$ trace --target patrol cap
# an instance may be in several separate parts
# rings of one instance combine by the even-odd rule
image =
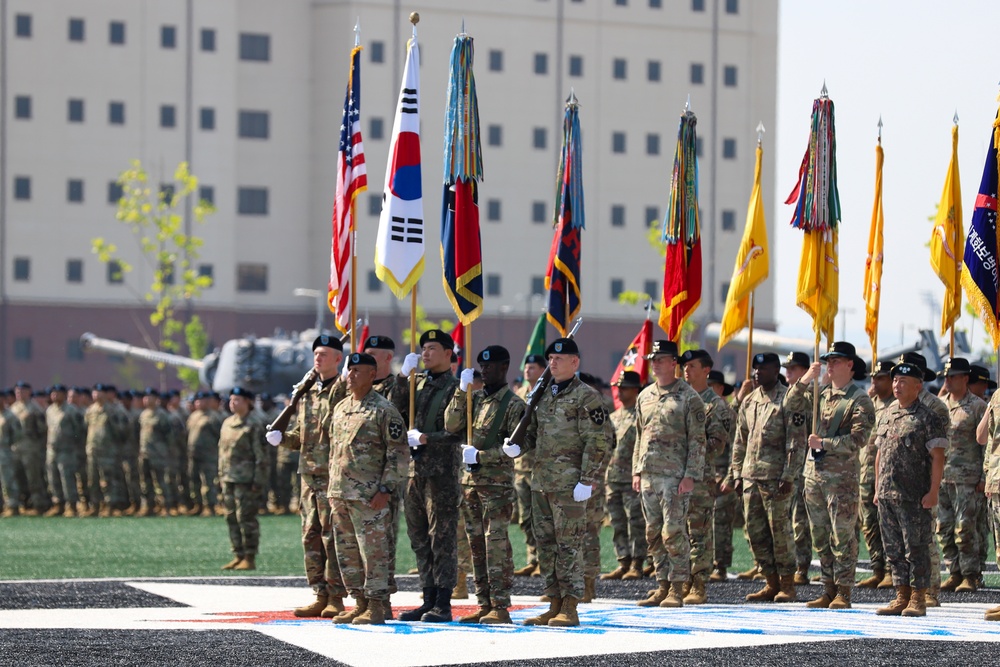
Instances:
[[[891,362],[880,360],[873,365],[871,373],[871,377],[876,377],[890,374],[894,364]]]
[[[23,380],[19,380],[14,386],[14,388],[32,389],[32,385],[28,382]]]
[[[735,389],[734,385],[729,384],[725,380],[724,374],[720,371],[716,370],[710,370],[708,377],[708,384],[720,384],[723,388],[723,396],[728,396],[732,394]]]
[[[789,352],[784,361],[781,365],[786,368],[798,366],[800,367],[807,368],[810,366],[810,356],[803,352]]]
[[[989,389],[997,389],[997,383],[990,379],[990,371],[984,366],[974,364],[969,366],[971,370],[970,383],[977,382],[986,382]]]
[[[568,338],[558,338],[548,345],[545,351],[546,359],[553,354],[563,354],[579,356],[579,349],[575,340]]]
[[[950,377],[960,375],[971,375],[971,366],[967,359],[954,357],[947,360],[943,371],[946,377]]]
[[[253,393],[249,390],[243,388],[239,386],[234,386],[230,393],[230,397],[235,396],[239,396],[244,398],[249,401],[253,401],[255,397]]]
[[[623,371],[619,376],[612,384],[620,388],[632,388],[641,389],[642,387],[641,377],[639,373],[634,371]]]
[[[435,329],[424,332],[419,339],[419,346],[422,348],[427,342],[437,343],[447,350],[453,350],[454,346],[454,341],[448,333],[438,329]]]
[[[925,371],[917,365],[909,362],[902,362],[895,365],[890,372],[892,378],[899,376],[911,377],[923,381],[925,376]]]
[[[762,365],[771,364],[779,366],[782,364],[777,354],[768,352],[769,353],[759,353],[755,355],[752,360],[752,368],[755,369]]]
[[[374,335],[367,338],[364,344],[364,349],[374,349],[395,350],[395,343],[390,337],[381,335]]]
[[[524,365],[531,363],[537,364],[541,366],[546,366],[546,361],[545,356],[537,354],[528,354],[524,359]]]
[[[653,342],[650,353],[645,356],[646,359],[653,359],[659,356],[672,356],[676,359],[679,358],[677,345],[673,341],[665,340],[658,340]]]
[[[907,352],[899,357],[897,363],[904,363],[917,366],[923,371],[923,381],[928,382],[933,381],[938,376],[935,372],[928,369],[926,359],[922,354],[915,352]]]
[[[681,355],[679,360],[682,365],[695,360],[699,360],[702,364],[711,368],[715,365],[709,351],[702,349],[698,349],[696,350],[687,350]]]
[[[338,337],[325,334],[321,334],[313,341],[312,350],[314,351],[319,347],[327,347],[342,352],[343,350],[343,344]]]
[[[352,353],[348,360],[348,368],[365,365],[375,367],[377,367],[377,362],[372,355],[364,353]]]
[[[491,345],[482,350],[477,357],[477,362],[481,364],[490,362],[495,363],[502,363],[511,361],[509,352],[505,347],[498,345]]]
[[[55,384],[48,389],[48,393],[67,393],[67,387],[62,384]]]

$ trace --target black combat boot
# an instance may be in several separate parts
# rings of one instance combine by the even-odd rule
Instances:
[[[399,614],[399,621],[419,621],[425,613],[431,610],[435,603],[436,593],[436,588],[423,588],[423,604],[416,608]]]
[[[429,611],[423,614],[420,620],[424,622],[441,623],[447,623],[453,620],[450,601],[452,589],[448,588],[438,588],[436,602],[433,608]]]

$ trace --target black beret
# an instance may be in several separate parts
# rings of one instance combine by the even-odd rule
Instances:
[[[255,397],[254,393],[249,390],[243,388],[239,386],[234,386],[230,393],[230,396],[240,396],[250,401],[253,401]]]
[[[680,358],[677,345],[673,341],[665,340],[658,340],[653,342],[651,352],[645,356],[646,359],[652,359],[656,357],[665,355],[672,356],[676,359]]]
[[[577,343],[572,338],[558,338],[548,345],[545,352],[546,359],[553,354],[562,354],[579,356],[579,349]]]
[[[222,397],[220,393],[216,391],[211,391],[213,392],[206,392],[207,395],[208,393],[208,397],[212,398],[218,401],[222,401]]]
[[[55,384],[48,389],[49,393],[67,393],[67,386],[60,384]]]
[[[528,354],[524,359],[524,364],[534,363],[544,367],[546,364],[546,360],[544,355],[534,354]]]
[[[364,349],[376,349],[395,350],[395,344],[392,338],[381,335],[374,335],[367,338],[364,344]]]
[[[322,334],[313,341],[312,350],[314,351],[319,347],[327,347],[342,352],[343,350],[343,344],[338,337],[325,334]]]
[[[694,360],[698,360],[706,366],[711,367],[715,365],[709,351],[702,349],[695,350],[687,350],[681,355],[679,360],[682,365]]]
[[[32,396],[35,397],[47,397],[50,392],[46,389],[44,389],[33,391]]]
[[[757,353],[752,360],[752,368],[756,369],[759,366],[767,364],[773,364],[779,366],[781,365],[780,359],[776,353]]]
[[[14,386],[16,388],[32,389],[32,385],[28,382],[23,380],[19,380]]]
[[[258,398],[262,401],[272,401],[273,399],[270,393],[266,392],[263,392],[259,394]]]
[[[352,353],[348,360],[348,368],[351,368],[355,366],[367,365],[368,366],[377,367],[377,362],[372,355],[364,353]]]
[[[160,397],[160,392],[156,388],[152,387],[147,387],[142,394],[145,396],[153,396]]]
[[[497,363],[510,362],[510,355],[508,350],[502,346],[498,345],[491,345],[482,350],[477,357],[477,362],[481,364],[489,362]]]
[[[453,350],[454,342],[450,335],[443,331],[438,329],[435,329],[424,332],[419,339],[419,346],[422,348],[427,342],[437,343],[447,350]]]

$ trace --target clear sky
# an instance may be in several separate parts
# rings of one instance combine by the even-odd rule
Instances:
[[[879,336],[879,348],[898,346],[902,332],[908,344],[916,339],[916,327],[939,329],[943,287],[930,266],[928,247],[934,213],[942,191],[950,156],[952,116],[959,114],[959,150],[964,226],[967,231],[982,173],[1000,87],[1000,41],[997,36],[1000,14],[999,0],[825,0],[782,0],[780,6],[778,102],[778,128],[767,128],[764,159],[776,159],[775,202],[765,202],[768,218],[775,220],[771,275],[776,291],[776,317],[781,335],[812,339],[811,318],[794,304],[802,234],[788,225],[793,208],[782,203],[793,187],[808,140],[811,106],[825,81],[836,110],[837,152],[842,219],[840,235],[840,309],[834,338],[851,340],[866,357],[871,353],[864,327],[863,277],[874,194],[875,149],[879,116],[883,118],[885,253]],[[989,344],[981,324],[971,330],[974,350]],[[972,319],[964,315],[959,326],[969,329]],[[927,303],[928,294],[936,301],[933,313]]]

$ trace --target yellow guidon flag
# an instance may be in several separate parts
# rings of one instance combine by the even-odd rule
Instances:
[[[936,274],[945,286],[945,293],[942,312],[941,334],[945,334],[961,316],[961,306],[962,298],[960,277],[962,266],[962,254],[965,244],[962,216],[962,208],[958,156],[958,128],[957,124],[952,127],[952,154],[941,198],[934,223],[930,246],[930,263]]]
[[[738,251],[722,318],[718,348],[720,349],[740,331],[748,326],[749,302],[750,293],[766,280],[769,274],[769,251],[761,187],[762,147],[758,145],[756,151],[756,159],[754,181],[748,209],[743,237]]]
[[[876,149],[876,171],[874,203],[869,238],[863,291],[866,312],[865,329],[868,335],[874,355],[877,350],[877,341],[883,261],[883,231],[884,221],[882,197],[882,177],[884,154],[880,139]]]

